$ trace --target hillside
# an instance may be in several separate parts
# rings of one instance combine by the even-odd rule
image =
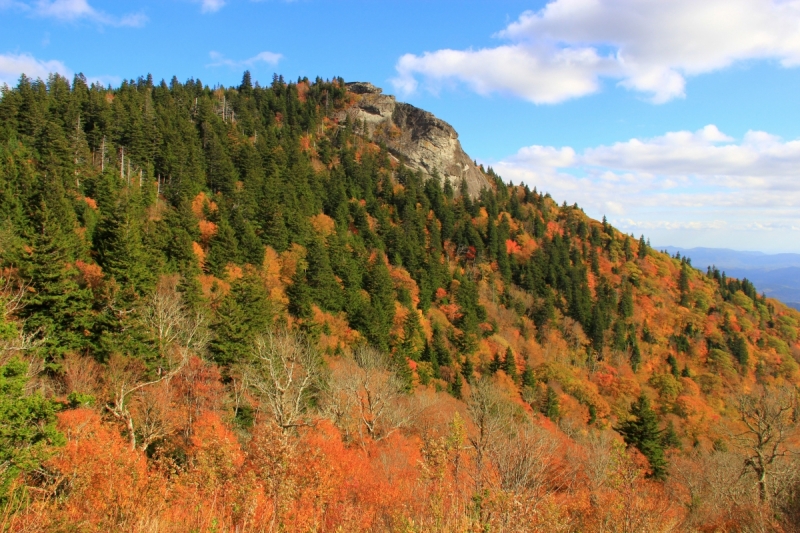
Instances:
[[[138,78],[111,89],[54,76],[44,82],[25,79],[0,98],[0,272],[4,313],[0,318],[0,499],[3,529],[25,531],[798,531],[800,426],[796,413],[800,366],[800,313],[717,270],[702,271],[586,215],[577,205],[558,204],[544,191],[508,183],[464,154],[452,126],[365,83],[346,84],[343,79],[288,82],[279,76],[262,88],[246,72],[240,86],[228,88]]]
[[[759,290],[768,296],[779,300],[791,307],[800,310],[800,254],[766,254],[758,252],[746,252],[723,249],[704,248],[683,249],[669,246],[663,250],[674,255],[676,252],[691,259],[695,267],[701,269],[713,266],[726,271],[728,275],[741,279],[747,278],[757,286]]]

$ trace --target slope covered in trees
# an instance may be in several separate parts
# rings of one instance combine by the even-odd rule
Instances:
[[[1,527],[15,531],[476,531],[795,531],[799,518],[797,386],[800,382],[799,313],[758,294],[752,283],[694,269],[687,260],[651,250],[645,238],[630,237],[535,189],[506,183],[490,169],[481,169],[491,187],[470,196],[465,185],[409,171],[367,127],[341,113],[360,101],[341,79],[287,82],[277,75],[268,88],[253,84],[247,72],[238,88],[209,88],[197,80],[154,83],[148,76],[111,89],[54,76],[45,81],[23,78],[0,98],[0,471]]]

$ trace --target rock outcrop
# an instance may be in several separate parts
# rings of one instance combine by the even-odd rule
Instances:
[[[466,180],[469,196],[476,197],[481,189],[491,187],[484,174],[463,150],[458,139],[458,135],[452,126],[428,112],[406,103],[397,102],[394,96],[382,94],[382,89],[365,82],[347,83],[348,90],[356,95],[357,101],[354,106],[341,113],[340,122],[349,115],[350,119],[366,125],[368,135],[377,142],[383,142],[392,155],[414,170],[418,170],[428,177],[438,174],[441,180],[448,178],[457,190],[462,178]]]

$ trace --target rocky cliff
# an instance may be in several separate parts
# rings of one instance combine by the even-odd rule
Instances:
[[[448,178],[456,189],[463,177],[466,181],[470,196],[476,197],[481,189],[491,187],[484,174],[463,150],[458,139],[458,135],[452,126],[428,112],[406,103],[397,102],[394,96],[383,94],[381,89],[369,83],[354,82],[347,85],[348,90],[356,96],[356,104],[340,114],[340,120],[344,120],[347,116],[366,125],[368,135],[374,140],[384,142],[390,152],[407,166],[428,176],[438,173],[441,179]]]

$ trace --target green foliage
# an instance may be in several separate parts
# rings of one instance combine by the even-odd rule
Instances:
[[[16,357],[0,367],[0,465],[4,466],[0,472],[0,503],[4,503],[10,495],[12,484],[19,476],[33,471],[49,456],[52,446],[64,443],[63,436],[55,429],[55,420],[56,404],[37,393],[30,395],[25,395],[25,386],[28,381],[27,371],[29,365]]]
[[[731,353],[742,367],[747,367],[749,360],[749,350],[744,336],[738,333],[734,333],[728,340],[728,345]]]
[[[541,413],[556,423],[561,416],[560,409],[560,404],[557,393],[555,391],[552,387],[548,385],[544,392],[543,398],[541,399],[539,409]]]
[[[649,461],[651,469],[650,476],[656,479],[663,480],[667,475],[667,465],[662,442],[662,432],[659,428],[657,415],[650,405],[650,400],[643,393],[630,407],[630,416],[618,429],[628,445],[636,447]]]
[[[213,327],[215,334],[210,343],[209,348],[216,362],[225,366],[250,360],[251,341],[259,334],[265,333],[273,324],[274,314],[271,302],[262,281],[255,275],[249,274],[234,282],[229,293],[221,301],[214,318]]]

